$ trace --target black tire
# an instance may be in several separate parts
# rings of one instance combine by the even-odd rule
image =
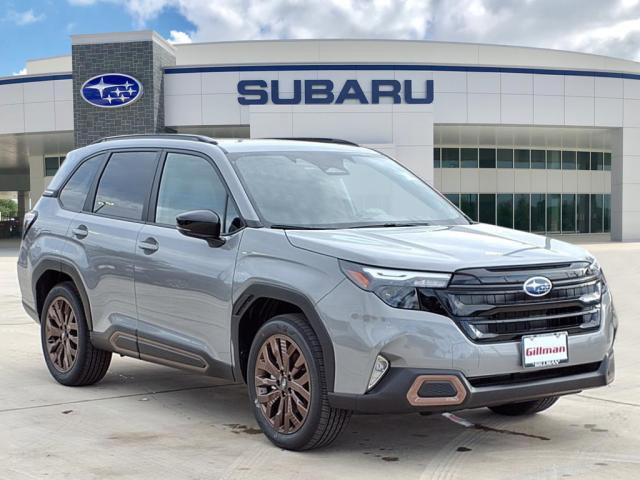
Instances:
[[[498,414],[508,416],[520,416],[536,414],[549,408],[557,402],[558,397],[552,396],[551,397],[547,397],[537,400],[493,406],[489,407],[489,409]]]
[[[90,334],[87,324],[81,299],[74,284],[70,282],[64,282],[53,287],[46,297],[41,314],[41,343],[46,365],[54,379],[61,384],[68,386],[82,386],[94,384],[104,377],[109,367],[112,353],[95,348],[90,341]],[[61,298],[69,305],[75,317],[74,332],[78,331],[75,337],[77,341],[76,356],[70,367],[64,371],[54,363],[48,351],[47,316],[52,303]]]
[[[253,341],[249,356],[247,372],[247,381],[251,406],[257,422],[268,439],[277,446],[284,449],[297,451],[308,450],[325,446],[333,442],[345,427],[351,415],[350,411],[333,408],[329,405],[323,355],[317,336],[302,314],[286,314],[274,317],[264,324],[257,333]],[[310,397],[306,416],[297,430],[291,433],[284,433],[275,428],[265,414],[257,398],[256,379],[256,366],[261,350],[275,334],[280,338],[287,337],[300,349],[308,366]]]

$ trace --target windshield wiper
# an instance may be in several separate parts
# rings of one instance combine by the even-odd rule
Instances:
[[[329,229],[331,228],[323,227],[319,227],[307,226],[297,225],[277,224],[273,224],[268,228],[277,229],[281,229],[304,230],[324,230]]]
[[[349,227],[352,228],[385,228],[402,227],[425,226],[431,226],[431,223],[427,222],[409,222],[405,223],[391,222],[385,223],[360,225]]]
[[[387,223],[382,223],[358,225],[344,225],[327,227],[317,226],[292,225],[284,224],[276,224],[270,225],[270,228],[275,229],[307,230],[329,230],[344,229],[367,228],[382,228],[403,227],[426,226],[431,226],[432,224],[428,222],[408,222],[404,223],[398,222],[385,222]]]

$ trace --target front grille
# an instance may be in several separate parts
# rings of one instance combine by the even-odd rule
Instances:
[[[602,286],[599,277],[589,270],[589,264],[585,262],[576,263],[500,269],[496,268],[482,268],[462,270],[454,274],[448,288],[443,290],[420,289],[420,301],[425,308],[433,311],[434,304],[438,304],[444,314],[451,317],[472,340],[479,342],[497,342],[518,340],[524,335],[567,330],[571,335],[597,329],[600,323],[600,303]],[[554,288],[544,297],[531,297],[523,291],[523,283],[532,276],[543,276],[551,280]]]
[[[541,370],[534,370],[527,372],[522,372],[490,376],[476,377],[466,378],[472,386],[477,388],[507,385],[545,380],[595,372],[600,368],[602,362],[595,362],[586,364],[564,367]]]

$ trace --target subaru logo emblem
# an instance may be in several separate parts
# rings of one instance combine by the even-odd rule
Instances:
[[[547,294],[551,291],[552,287],[552,283],[549,279],[545,277],[538,276],[536,277],[532,277],[528,279],[524,282],[523,287],[524,292],[530,296],[535,297],[541,297]]]
[[[131,76],[117,73],[110,73],[95,76],[86,81],[81,88],[81,95],[84,100],[95,106],[103,108],[119,108],[130,104],[134,102],[142,96],[143,90],[142,84],[138,80]]]

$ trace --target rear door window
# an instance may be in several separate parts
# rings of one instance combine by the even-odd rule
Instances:
[[[146,152],[135,151],[137,152],[119,152],[113,153],[100,179],[96,193],[92,213],[138,221],[142,220],[146,200],[151,188],[157,164],[157,152],[150,151]]]
[[[59,198],[63,208],[74,211],[81,211],[85,203],[86,197],[93,183],[94,178],[104,159],[107,154],[102,154],[93,157],[81,164],[73,174],[62,190]]]

